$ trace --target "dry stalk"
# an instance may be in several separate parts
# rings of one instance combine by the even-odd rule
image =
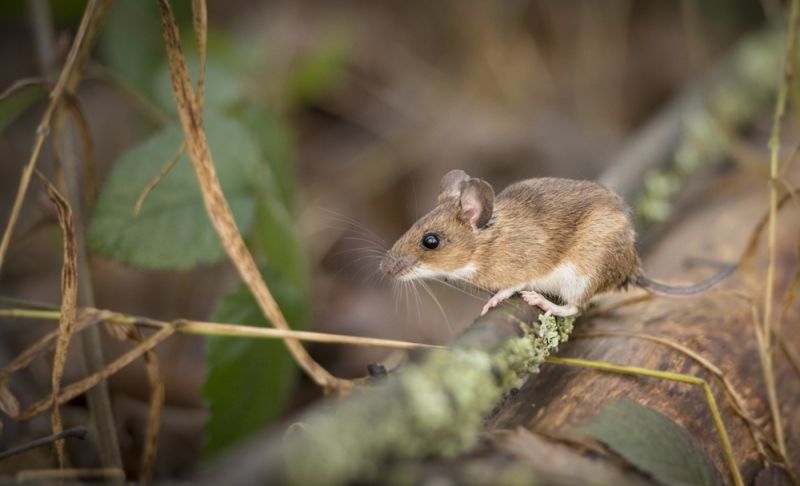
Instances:
[[[768,399],[772,416],[776,442],[782,454],[786,456],[786,448],[774,373],[771,343],[773,320],[773,301],[776,255],[776,226],[778,207],[778,191],[776,182],[779,170],[779,155],[782,119],[785,111],[789,84],[792,76],[795,48],[795,35],[800,12],[800,1],[791,0],[784,66],[784,75],[780,79],[774,114],[772,133],[769,144],[770,150],[770,174],[769,189],[770,211],[768,227],[768,262],[764,296],[763,330],[759,349],[767,390]]]
[[[196,172],[205,206],[211,221],[216,230],[225,249],[241,277],[252,293],[265,316],[277,328],[286,330],[290,328],[263,279],[254,260],[237,228],[228,203],[223,194],[207,142],[203,126],[201,109],[192,86],[187,65],[182,49],[177,24],[167,0],[158,0],[162,21],[162,30],[169,63],[172,86],[190,158]],[[319,385],[330,391],[345,391],[353,387],[350,383],[335,377],[313,360],[298,340],[287,339],[285,343],[299,365]]]
[[[134,348],[110,363],[102,370],[63,388],[58,396],[52,395],[36,402],[14,418],[19,421],[27,421],[45,411],[52,403],[63,404],[84,393],[125,367],[174,333],[176,325],[165,327],[147,338]]]
[[[148,416],[145,432],[145,441],[142,453],[139,480],[143,485],[152,479],[156,461],[158,440],[165,395],[165,386],[160,370],[158,357],[154,350],[150,349],[143,354],[150,390],[150,396]],[[139,329],[134,327],[128,329],[129,337],[138,343],[144,342],[144,337]]]
[[[202,114],[204,104],[205,84],[205,75],[207,59],[207,14],[206,5],[204,0],[192,0],[192,12],[194,29],[198,46],[198,75],[196,91],[197,104]],[[134,207],[134,215],[138,215],[144,202],[147,197],[163,180],[171,171],[186,150],[186,143],[183,142],[174,157],[159,173],[155,178],[148,183],[141,193]]]
[[[57,341],[51,377],[52,396],[56,397],[59,393],[69,345],[75,328],[78,289],[77,244],[73,222],[72,211],[68,203],[52,184],[48,181],[37,171],[37,175],[46,187],[48,196],[56,208],[58,219],[63,235],[63,263],[61,275],[61,307]],[[57,435],[63,431],[63,427],[58,404],[53,400],[51,418],[53,433]],[[63,438],[54,441],[59,467],[63,468],[65,459],[64,442]]]
[[[94,154],[94,144],[90,134],[89,125],[79,101],[76,96],[67,92],[64,96],[64,106],[68,110],[77,129],[80,140],[83,155],[84,177],[85,188],[83,201],[86,214],[90,213],[96,200],[98,183],[97,182],[97,166]]]
[[[0,270],[3,264],[13,230],[19,217],[22,205],[42,148],[50,130],[50,124],[66,90],[74,83],[73,72],[79,70],[82,63],[77,61],[86,59],[89,43],[84,43],[87,33],[96,22],[99,0],[89,0],[76,35],[58,79],[50,93],[48,105],[37,128],[37,132],[29,160],[23,170],[7,225],[0,242]]]
[[[172,160],[147,184],[140,194],[135,204],[133,212],[134,216],[138,216],[145,201],[149,195],[164,179],[171,171],[185,152],[186,148],[186,144],[184,141],[180,146]]]

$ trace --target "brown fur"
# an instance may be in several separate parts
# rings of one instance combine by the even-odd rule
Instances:
[[[421,218],[398,240],[387,254],[381,267],[398,278],[421,264],[445,274],[456,271],[469,264],[475,265],[475,272],[468,282],[482,289],[493,291],[510,288],[545,277],[560,264],[573,263],[579,275],[588,277],[589,284],[578,305],[584,304],[596,293],[616,289],[636,280],[641,274],[640,262],[635,249],[635,235],[626,206],[620,197],[608,189],[594,182],[553,178],[530,179],[513,184],[498,194],[493,204],[486,204],[488,213],[479,215],[477,228],[472,228],[463,216],[461,189],[487,183],[479,179],[471,179],[461,171],[453,171],[444,177],[438,206]],[[437,250],[426,250],[419,242],[428,231],[438,234],[442,240]]]

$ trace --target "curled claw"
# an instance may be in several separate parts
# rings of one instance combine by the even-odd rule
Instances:
[[[481,312],[481,316],[485,315],[488,311],[496,306],[499,302],[495,302],[495,298],[492,298],[484,305]]]
[[[481,313],[481,316],[485,315],[489,310],[495,307],[512,296],[514,292],[511,292],[506,290],[499,292],[489,299],[489,300],[484,306]]]
[[[550,301],[539,293],[532,291],[524,291],[521,294],[526,303],[541,309],[546,317],[553,315],[565,317],[574,316],[580,311],[574,304],[562,305],[564,306],[558,305]]]

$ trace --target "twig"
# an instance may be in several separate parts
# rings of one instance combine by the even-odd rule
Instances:
[[[69,479],[124,480],[125,474],[123,470],[118,468],[102,468],[90,469],[41,469],[20,471],[16,475],[17,484],[36,481],[40,484],[47,481]]]
[[[76,60],[83,47],[83,43],[90,25],[94,19],[99,0],[89,0],[86,7],[81,23],[64,65],[57,81],[49,95],[50,101],[37,128],[37,133],[29,160],[24,168],[6,228],[0,241],[0,270],[1,270],[13,230],[17,222],[28,187],[45,140],[48,136],[52,119],[64,93],[73,71],[77,65]]]
[[[58,336],[58,329],[47,334],[31,345],[8,364],[0,373],[0,387],[15,372],[29,365],[35,358],[48,351],[54,346],[54,343]],[[107,313],[99,312],[93,312],[88,314],[81,312],[78,317],[75,332],[79,332],[88,327],[100,322]],[[4,311],[0,308],[0,312]]]
[[[206,0],[192,0],[192,14],[194,30],[198,47],[198,72],[196,94],[197,104],[201,112],[204,106],[205,90],[205,83],[207,56],[207,13]]]
[[[238,230],[228,203],[224,196],[207,142],[202,120],[202,112],[192,86],[187,64],[182,49],[177,25],[174,16],[167,0],[158,0],[162,21],[162,32],[168,56],[173,90],[190,157],[198,179],[204,203],[210,219],[221,240],[222,244],[241,277],[254,296],[262,312],[276,328],[289,331],[290,327],[264,281],[252,256]],[[344,392],[352,388],[352,384],[333,376],[313,359],[298,341],[288,338],[285,343],[297,363],[316,383],[327,391]]]
[[[170,326],[160,330],[146,339],[135,348],[122,355],[103,369],[79,381],[63,387],[62,392],[59,396],[49,396],[35,403],[14,418],[19,421],[26,421],[42,413],[54,402],[61,405],[90,390],[138,358],[174,333],[176,326]]]
[[[74,140],[74,128],[70,121],[74,120],[79,130],[86,157],[84,165],[87,171],[88,202],[91,202],[93,161],[90,136],[74,94],[81,77],[81,72],[104,17],[110,5],[110,0],[93,0],[87,5],[79,35],[83,32],[83,37],[76,36],[70,55],[74,66],[72,70],[63,69],[56,86],[63,85],[62,90],[48,122],[53,121],[55,128],[53,147],[58,159],[63,160],[64,190],[71,211],[73,264],[72,278],[75,294],[69,304],[73,309],[70,329],[63,329],[57,346],[53,372],[54,388],[53,397],[58,396],[58,389],[55,385],[56,376],[60,379],[62,362],[66,354],[66,346],[74,326],[74,309],[77,303],[83,306],[92,306],[94,302],[88,259],[85,247],[81,201],[81,190],[78,173],[79,162]],[[101,381],[87,395],[97,439],[97,448],[103,467],[122,468],[122,463],[111,406],[105,382]],[[99,331],[92,327],[80,335],[82,363],[85,375],[94,375],[105,367]],[[51,18],[37,20],[36,25],[47,29],[52,23]],[[59,419],[57,405],[54,404],[53,417],[55,432],[56,419]],[[56,442],[61,464],[63,442]],[[53,44],[39,46],[41,51],[53,50]],[[67,305],[66,295],[62,306]]]
[[[185,152],[187,143],[183,142],[176,153],[172,160],[157,174],[155,178],[150,181],[142,191],[136,201],[133,211],[134,216],[138,216],[145,200],[149,195],[163,180],[171,171]]]
[[[87,428],[83,426],[78,426],[61,431],[61,432],[36,439],[26,444],[0,452],[0,461],[18,454],[68,438],[77,438],[83,440],[88,432]]]
[[[82,152],[84,157],[83,161],[84,171],[84,185],[85,187],[83,201],[84,209],[87,214],[91,213],[95,203],[97,195],[97,166],[94,154],[94,144],[90,132],[88,121],[76,96],[70,93],[65,93],[64,98],[65,106],[68,110],[77,129],[80,139]]]
[[[17,306],[28,309],[53,310],[58,309],[58,305],[43,302],[4,296],[0,296],[0,304],[7,306]]]
[[[51,87],[50,83],[43,78],[37,77],[30,77],[16,80],[13,83],[0,93],[0,100],[3,100],[11,96],[18,91],[22,90],[29,87],[37,87],[45,90]]]
[[[443,348],[442,346],[385,339],[331,334],[306,331],[287,330],[252,326],[188,320],[181,320],[174,323],[152,319],[132,316],[104,310],[92,309],[81,309],[82,315],[91,316],[94,312],[104,321],[111,324],[127,326],[137,326],[154,329],[162,329],[179,324],[176,332],[183,334],[262,338],[273,339],[292,339],[329,344],[340,344],[391,349],[407,350],[420,348],[437,349]],[[53,310],[11,309],[0,309],[0,317],[52,320],[58,320],[60,315],[59,311]]]
[[[147,423],[145,430],[145,440],[141,460],[139,480],[140,484],[145,484],[152,479],[156,461],[159,432],[165,396],[165,387],[160,368],[157,354],[151,349],[144,353],[143,357],[145,362],[150,390],[150,398]],[[144,341],[144,337],[138,328],[131,328],[129,333],[136,342],[140,343]]]
[[[781,123],[785,110],[789,83],[792,77],[792,68],[794,63],[795,43],[795,33],[798,23],[800,11],[800,1],[792,0],[791,4],[784,62],[784,74],[781,78],[779,83],[774,115],[772,133],[769,144],[770,150],[770,175],[769,188],[770,208],[768,230],[768,262],[765,286],[763,325],[763,345],[759,348],[773,422],[775,436],[778,447],[782,454],[786,456],[786,448],[776,388],[771,347],[773,302],[776,254],[776,230],[778,195],[776,180],[778,176]]]
[[[192,0],[192,13],[194,29],[198,46],[198,74],[196,92],[197,104],[202,114],[204,104],[207,51],[207,12],[205,0]],[[162,169],[156,177],[148,183],[141,193],[135,204],[134,211],[134,216],[138,215],[144,202],[147,197],[162,181],[169,174],[186,150],[186,143],[184,140],[173,159]]]

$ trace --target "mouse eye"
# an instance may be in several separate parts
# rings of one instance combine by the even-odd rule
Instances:
[[[431,250],[438,248],[440,241],[440,237],[434,233],[426,233],[423,237],[421,241],[422,246],[426,249]]]

